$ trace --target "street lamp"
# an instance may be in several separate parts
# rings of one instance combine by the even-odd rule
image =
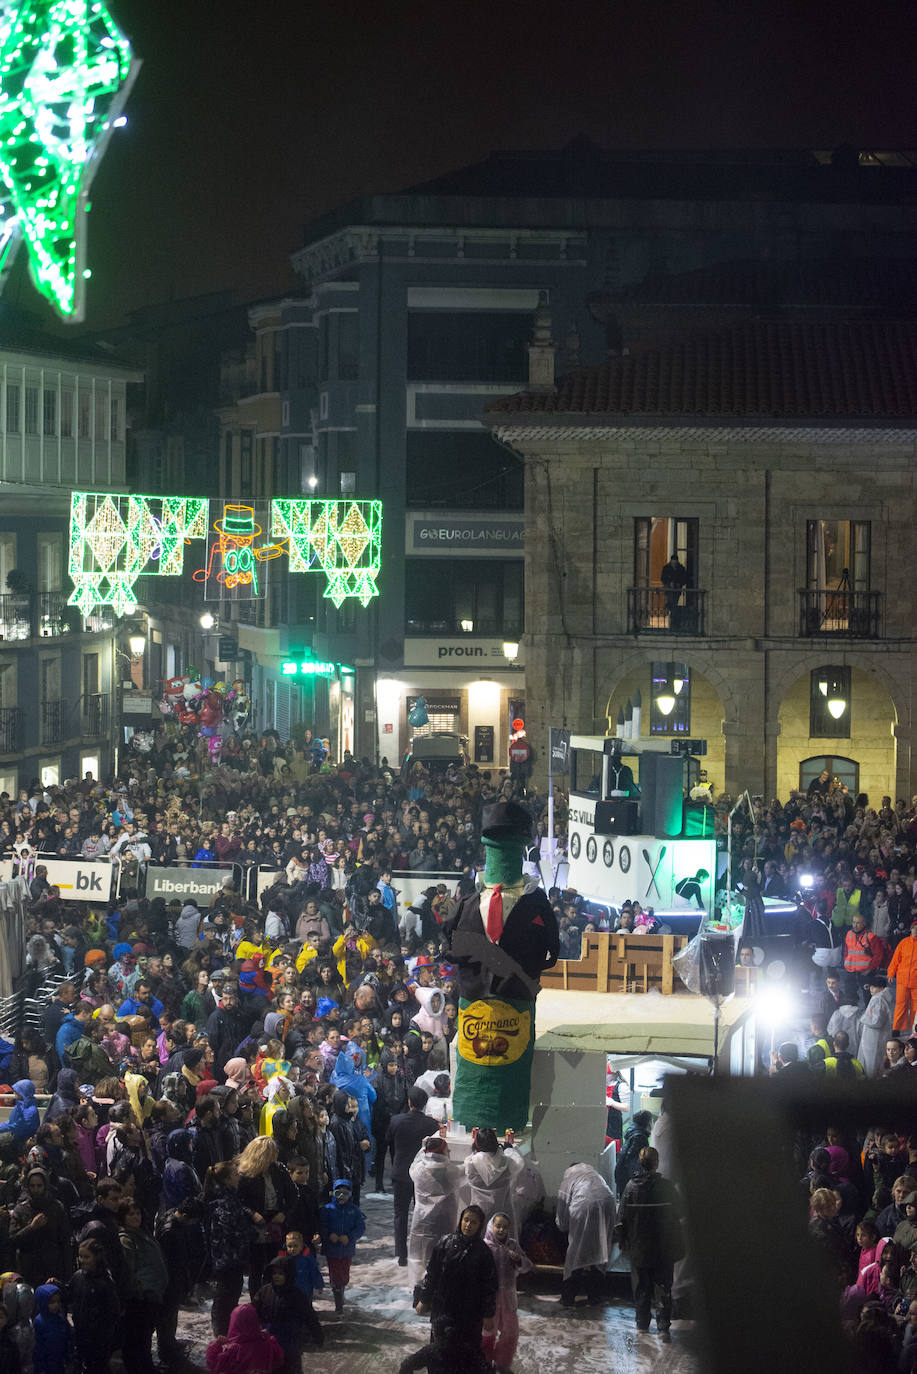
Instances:
[[[686,679],[686,671],[684,665],[670,662],[665,665],[665,679],[655,679],[660,682],[659,690],[654,699],[656,707],[662,716],[668,717],[675,708],[677,700],[685,685]]]
[[[656,705],[661,714],[666,717],[672,713],[676,703],[676,696],[666,687],[656,697]]]
[[[200,627],[206,631],[210,630],[215,626],[215,619],[212,613],[208,611],[206,611],[200,615],[199,619]]]
[[[146,637],[141,633],[129,635],[129,645],[132,656],[136,659],[141,658],[145,650],[146,644]]]
[[[511,641],[503,641],[503,654],[506,659],[513,663],[516,661],[519,651],[519,643]]]

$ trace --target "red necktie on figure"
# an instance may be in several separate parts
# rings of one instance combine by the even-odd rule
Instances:
[[[488,906],[486,929],[488,937],[496,944],[503,932],[503,915],[502,884],[496,884],[491,894]]]

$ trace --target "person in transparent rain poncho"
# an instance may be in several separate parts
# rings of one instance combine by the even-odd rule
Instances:
[[[498,1290],[493,1331],[484,1333],[482,1345],[486,1357],[492,1360],[497,1374],[506,1374],[510,1371],[518,1342],[519,1328],[518,1318],[517,1277],[532,1270],[534,1265],[515,1240],[509,1235],[510,1219],[505,1213],[497,1213],[488,1223],[485,1234],[485,1241],[494,1259],[498,1277]]]
[[[471,1191],[470,1202],[481,1208],[488,1219],[500,1211],[510,1217],[512,1235],[518,1238],[518,1225],[516,1203],[516,1188],[525,1167],[522,1155],[512,1146],[502,1150],[493,1129],[480,1129],[477,1134],[472,1153],[466,1157],[464,1164],[465,1175]]]
[[[408,1278],[412,1288],[421,1281],[436,1242],[442,1236],[456,1229],[461,1208],[465,1203],[468,1190],[461,1165],[451,1162],[447,1143],[437,1135],[426,1137],[423,1147],[410,1167],[410,1176],[414,1186],[415,1203],[408,1239]]]
[[[605,1270],[612,1250],[612,1235],[616,1213],[614,1197],[606,1182],[592,1166],[578,1162],[564,1172],[559,1191],[556,1212],[556,1225],[569,1236],[561,1293],[561,1306],[574,1307],[578,1292],[585,1292],[590,1306],[600,1305]]]

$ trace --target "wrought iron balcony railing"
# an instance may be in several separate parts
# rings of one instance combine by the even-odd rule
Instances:
[[[880,637],[880,611],[881,593],[843,589],[831,590],[799,589],[800,613],[800,635],[804,637],[827,636],[873,639]]]
[[[671,588],[660,586],[645,586],[628,588],[628,633],[669,633],[690,636],[700,636],[706,634],[706,590],[695,588]]]

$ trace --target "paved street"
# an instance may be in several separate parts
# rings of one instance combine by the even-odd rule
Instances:
[[[536,1277],[520,1290],[520,1345],[513,1367],[517,1374],[610,1374],[645,1374],[658,1369],[670,1374],[694,1374],[700,1366],[691,1353],[696,1333],[693,1323],[674,1322],[672,1346],[662,1347],[654,1334],[637,1334],[624,1276],[615,1279],[610,1303],[601,1309],[580,1308],[573,1313],[559,1306],[559,1277],[552,1274]],[[429,1327],[411,1309],[405,1271],[396,1266],[391,1233],[391,1198],[368,1196],[361,1202],[367,1217],[367,1235],[358,1247],[344,1317],[335,1317],[327,1288],[315,1306],[327,1336],[322,1354],[306,1355],[303,1368],[320,1367],[324,1374],[386,1374],[397,1369],[402,1358],[425,1342]],[[190,1357],[194,1364],[203,1367],[206,1344],[210,1337],[209,1314],[181,1313],[180,1335],[192,1342]]]

